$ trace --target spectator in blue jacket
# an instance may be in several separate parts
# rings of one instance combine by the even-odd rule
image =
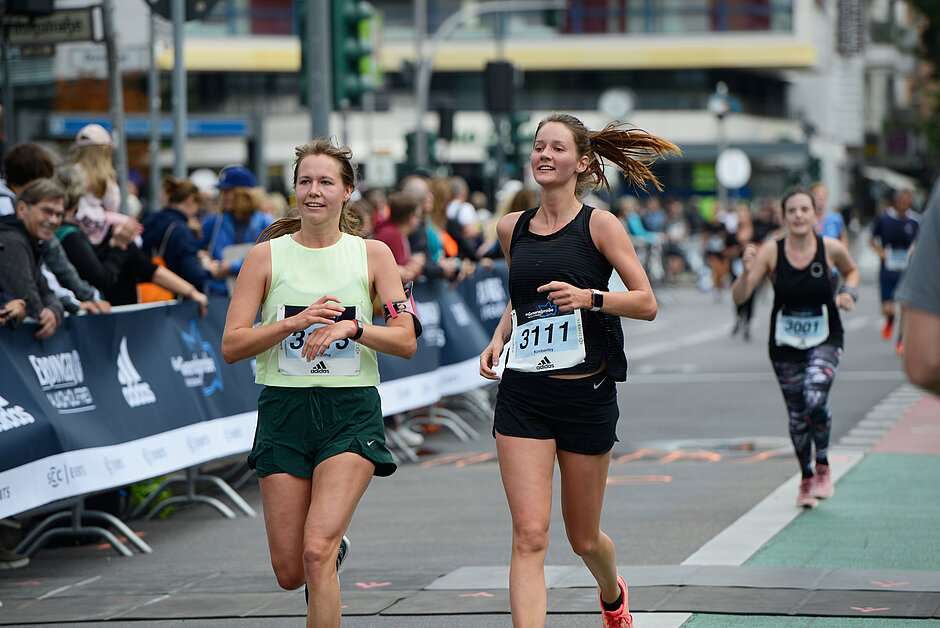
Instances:
[[[217,186],[220,191],[221,212],[207,218],[202,224],[202,237],[198,244],[202,248],[207,248],[212,259],[220,262],[212,274],[215,279],[209,283],[210,293],[228,295],[229,289],[226,280],[233,279],[238,274],[245,256],[263,230],[273,222],[273,217],[259,210],[260,204],[251,191],[256,185],[256,178],[249,169],[241,166],[228,166],[220,172]]]
[[[201,195],[196,185],[187,179],[177,179],[167,174],[162,181],[163,194],[167,205],[158,212],[150,214],[144,221],[143,242],[144,249],[162,257],[168,269],[179,275],[202,291],[207,283],[213,278],[213,271],[218,272],[221,262],[207,258],[204,266],[201,259],[199,242],[189,226],[188,221],[196,216],[200,207]]]

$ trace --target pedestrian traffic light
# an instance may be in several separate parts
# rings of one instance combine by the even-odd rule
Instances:
[[[375,13],[374,7],[368,2],[360,0],[331,0],[332,43],[333,99],[334,110],[361,105],[361,95],[376,88],[370,68],[370,59],[373,52],[371,19]]]

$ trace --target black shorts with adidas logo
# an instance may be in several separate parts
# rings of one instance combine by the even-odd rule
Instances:
[[[574,453],[596,455],[608,452],[617,441],[616,430],[619,412],[615,382],[603,371],[591,376],[575,379],[560,379],[547,376],[520,375],[510,369],[505,369],[499,384],[494,414],[494,431],[506,436],[539,439],[555,439],[557,449]]]

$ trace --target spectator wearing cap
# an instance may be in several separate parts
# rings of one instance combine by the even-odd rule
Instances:
[[[95,247],[103,243],[113,226],[131,221],[134,229],[139,234],[143,229],[136,220],[120,213],[120,191],[115,170],[112,162],[114,147],[110,133],[99,124],[88,124],[79,131],[70,153],[70,162],[79,168],[80,173],[84,180],[84,193],[80,199],[75,220],[77,225],[83,230]]]
[[[245,256],[265,228],[273,222],[272,216],[260,210],[261,198],[253,189],[258,184],[252,171],[242,166],[228,166],[220,172],[217,186],[220,192],[221,212],[207,218],[202,225],[202,237],[198,245],[207,249],[212,259],[220,261],[212,273],[215,279],[209,283],[209,291],[214,294],[228,295],[229,291],[228,283],[238,274]]]
[[[34,336],[41,341],[52,336],[64,318],[64,308],[49,287],[41,269],[41,255],[43,243],[54,238],[55,231],[61,222],[64,214],[64,190],[49,179],[38,179],[26,185],[18,196],[16,215],[0,216],[0,291],[13,299],[23,299],[26,304],[24,315],[36,318],[40,326]],[[4,321],[14,323],[20,321]]]

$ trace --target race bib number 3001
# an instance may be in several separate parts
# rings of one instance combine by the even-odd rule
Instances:
[[[569,312],[559,312],[556,306],[547,302],[543,304],[535,304],[517,307],[512,310],[512,334],[506,367],[515,370],[526,372],[548,372],[574,366],[583,362],[586,356],[580,309]]]
[[[360,370],[360,345],[347,338],[332,343],[323,355],[314,358],[308,362],[301,352],[308,336],[324,324],[315,324],[303,330],[292,333],[278,345],[278,369],[282,375],[303,376],[333,375],[344,376],[358,375]],[[304,311],[305,306],[279,305],[277,319],[279,321]],[[359,316],[359,306],[349,306],[334,320],[357,320]]]
[[[775,341],[778,346],[786,345],[798,349],[808,349],[822,344],[829,337],[828,312],[828,307],[823,306],[811,308],[799,309],[783,307],[778,311],[775,329]]]

